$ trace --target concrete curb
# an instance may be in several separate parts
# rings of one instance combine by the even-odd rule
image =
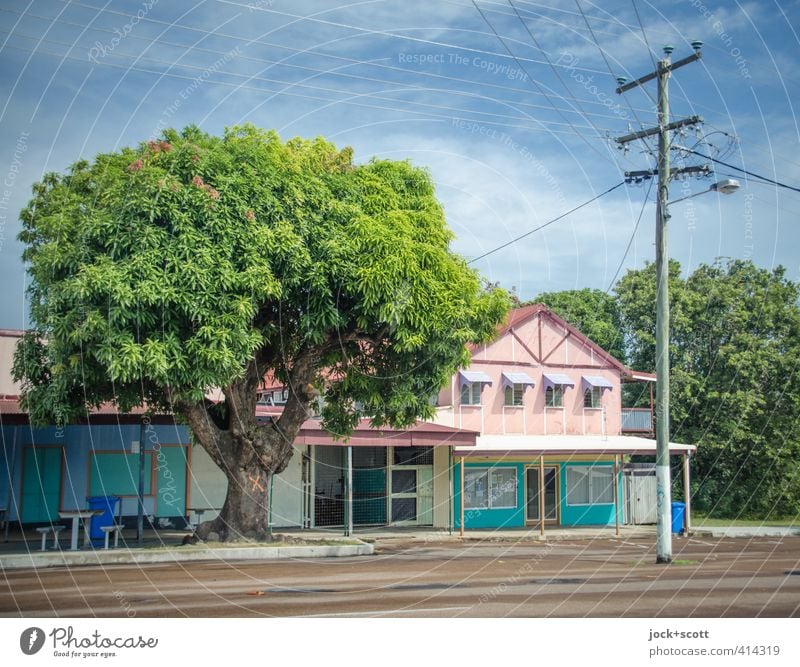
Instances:
[[[763,527],[746,527],[728,527],[692,528],[690,531],[692,537],[731,538],[777,537],[800,536],[800,527],[771,527],[767,526]]]
[[[123,548],[112,550],[36,552],[0,556],[0,570],[32,568],[125,564],[129,565],[158,563],[208,561],[255,561],[262,560],[346,557],[373,555],[374,545],[358,541],[360,544],[286,546],[274,547],[266,546],[218,548],[210,548],[199,546],[184,546],[159,549],[136,550]]]

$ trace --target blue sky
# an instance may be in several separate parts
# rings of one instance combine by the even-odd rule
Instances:
[[[473,259],[609,189],[622,180],[623,171],[654,167],[652,154],[639,142],[620,152],[612,138],[655,123],[655,83],[618,97],[614,92],[617,74],[633,79],[650,71],[664,44],[674,45],[674,60],[692,53],[691,40],[703,40],[703,60],[676,71],[669,84],[674,119],[697,114],[706,119],[699,136],[692,131],[675,141],[783,183],[800,186],[800,133],[795,107],[800,101],[800,39],[793,26],[800,25],[798,1],[721,2],[694,0],[666,4],[637,0],[535,2],[450,0],[375,0],[345,4],[302,0],[168,2],[121,0],[6,0],[0,4],[0,179],[0,328],[25,326],[25,270],[20,259],[18,214],[43,172],[64,170],[71,162],[153,137],[164,127],[195,123],[213,134],[243,121],[278,130],[282,137],[322,135],[342,146],[353,145],[357,161],[378,157],[409,160],[431,170],[460,254]],[[638,267],[654,257],[654,195],[645,184],[621,187],[572,215],[474,263],[486,277],[531,299],[541,292],[585,287],[608,288],[617,270]],[[670,252],[688,271],[717,257],[750,258],[764,268],[784,264],[791,278],[800,280],[800,193],[741,178],[743,188],[733,196],[703,195],[671,207]],[[706,190],[711,181],[737,173],[718,165],[716,177],[672,183],[671,199]]]

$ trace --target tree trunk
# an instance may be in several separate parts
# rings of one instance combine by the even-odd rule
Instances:
[[[263,376],[264,367],[255,360],[248,367],[244,378],[223,388],[227,418],[222,420],[219,412],[212,414],[206,402],[179,401],[176,406],[184,415],[196,438],[227,477],[228,485],[225,503],[218,517],[199,526],[196,533],[201,539],[226,542],[245,541],[269,541],[271,537],[268,525],[271,475],[282,473],[293,454],[293,443],[304,421],[308,416],[308,407],[314,396],[314,388],[310,383],[314,376],[316,356],[308,355],[297,358],[292,366],[289,398],[280,416],[267,423],[258,423],[256,416],[256,390]]]
[[[271,539],[269,525],[270,480],[272,473],[264,469],[257,461],[248,465],[236,466],[224,470],[228,481],[227,495],[221,512],[215,519],[202,523],[197,530],[198,535],[202,540],[229,542],[246,541],[267,541]]]

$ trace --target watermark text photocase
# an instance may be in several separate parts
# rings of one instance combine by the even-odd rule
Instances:
[[[629,116],[627,112],[616,99],[607,94],[594,83],[594,75],[588,76],[578,70],[579,59],[568,51],[563,51],[555,61],[554,65],[563,67],[568,73],[570,78],[581,86],[601,104],[614,114],[624,120],[628,120]]]
[[[120,28],[114,28],[113,31],[116,36],[111,38],[109,42],[104,44],[98,41],[96,41],[94,46],[89,50],[88,59],[96,64],[98,63],[100,59],[113,52],[117,47],[149,13],[153,6],[157,4],[158,0],[145,0],[136,14],[132,15],[129,21]]]

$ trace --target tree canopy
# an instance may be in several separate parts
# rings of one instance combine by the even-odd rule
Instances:
[[[465,344],[488,341],[509,307],[508,296],[501,290],[482,290],[479,276],[448,248],[452,238],[428,173],[404,161],[375,160],[354,165],[351,149],[339,150],[325,139],[281,141],[276,133],[245,125],[213,137],[194,127],[164,133],[161,139],[75,163],[65,174],[48,174],[34,189],[34,198],[22,212],[24,257],[29,266],[32,331],[25,336],[15,356],[14,374],[23,384],[23,404],[35,422],[74,418],[109,400],[125,411],[142,404],[155,411],[173,411],[187,421],[197,439],[229,477],[228,498],[220,519],[211,528],[225,539],[263,534],[264,523],[245,517],[259,511],[240,490],[246,475],[280,473],[291,457],[291,444],[317,395],[324,394],[323,426],[344,438],[364,416],[377,425],[404,427],[433,412],[428,400],[468,356]],[[265,374],[289,386],[289,399],[281,417],[265,425],[255,422],[256,392]],[[221,388],[225,399],[214,406],[204,397],[214,388]]]
[[[697,507],[721,516],[745,516],[796,515],[800,507],[800,433],[796,419],[800,411],[800,315],[798,304],[800,285],[788,280],[782,266],[772,270],[758,268],[750,261],[735,260],[701,266],[686,278],[681,278],[678,262],[670,263],[671,437],[677,441],[698,444],[694,478]],[[640,270],[629,271],[616,286],[624,334],[633,368],[646,370],[654,367],[655,313],[655,272],[652,264]]]

